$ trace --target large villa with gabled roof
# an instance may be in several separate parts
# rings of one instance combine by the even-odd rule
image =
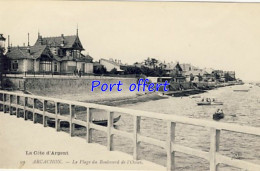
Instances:
[[[70,36],[64,36],[62,33],[61,36],[55,37],[42,37],[38,32],[38,36],[37,40],[33,46],[30,46],[29,41],[29,33],[28,36],[28,46],[18,46],[14,47],[10,46],[8,40],[8,49],[6,55],[10,62],[9,71],[14,72],[32,72],[36,73],[40,72],[51,73],[73,73],[76,71],[80,71],[83,73],[93,73],[93,58],[88,55],[84,55],[81,53],[84,49],[80,41],[77,29],[77,34]]]

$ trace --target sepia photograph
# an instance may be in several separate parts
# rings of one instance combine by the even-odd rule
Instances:
[[[194,2],[160,1],[21,1],[0,1],[0,170],[8,169],[87,170],[139,170],[198,171],[260,171],[260,2]]]

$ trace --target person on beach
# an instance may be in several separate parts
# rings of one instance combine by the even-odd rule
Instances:
[[[79,71],[79,77],[81,77],[82,73],[81,68]]]
[[[76,77],[78,74],[78,69],[76,67],[75,72]]]

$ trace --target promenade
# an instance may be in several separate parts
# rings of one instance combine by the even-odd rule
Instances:
[[[221,135],[224,136],[221,132],[228,131],[259,136],[260,132],[258,127],[247,126],[230,123],[224,123],[175,115],[131,109],[68,100],[25,94],[7,91],[0,91],[1,96],[0,103],[7,114],[0,114],[0,138],[1,142],[0,151],[0,166],[7,168],[38,168],[42,169],[47,168],[57,169],[61,168],[72,169],[118,169],[123,170],[127,169],[142,170],[165,170],[164,167],[153,164],[149,162],[132,160],[132,156],[118,152],[113,151],[115,138],[114,135],[118,135],[122,138],[128,138],[132,146],[133,154],[133,159],[140,159],[141,148],[140,143],[145,142],[163,148],[167,154],[167,158],[162,162],[166,162],[167,170],[175,170],[175,152],[179,152],[207,160],[210,167],[209,171],[214,171],[218,170],[220,164],[225,164],[247,170],[260,170],[260,166],[258,164],[245,160],[238,159],[221,154],[219,151]],[[200,148],[191,148],[175,141],[177,131],[175,127],[180,124],[192,125],[208,129],[207,138],[209,138],[208,150],[204,150]],[[149,118],[162,120],[165,125],[166,132],[164,140],[150,137],[141,133],[141,128],[144,124],[141,121],[142,118]],[[113,121],[115,113],[122,113],[132,116],[133,126],[133,131],[129,132],[117,129],[113,127]],[[102,110],[107,112],[107,120],[108,122],[106,127],[98,125],[92,122],[92,118],[96,114],[95,110]],[[106,147],[90,143],[93,142],[93,130],[101,131],[105,133],[107,142]],[[75,138],[75,125],[80,125],[86,127],[86,139]],[[61,120],[69,122],[69,134],[60,131]],[[86,121],[75,117],[81,108],[86,108],[82,111],[86,113]],[[55,129],[47,128],[47,118],[55,118]],[[42,116],[42,124],[36,124],[38,115]],[[64,110],[64,104],[68,106],[68,110]],[[150,147],[149,152],[154,150]],[[8,113],[13,114],[10,117]],[[52,108],[56,110],[49,110]]]
[[[42,124],[33,124],[33,122],[28,120],[26,121],[22,118],[17,118],[13,114],[12,116],[7,113],[0,112],[0,143],[1,141],[0,150],[0,168],[10,168],[14,169],[18,168],[25,169],[70,169],[96,169],[105,170],[109,169],[118,170],[166,170],[165,167],[143,160],[137,161],[133,160],[133,156],[117,151],[108,151],[106,147],[98,144],[86,143],[86,140],[78,137],[70,137],[66,132],[57,132],[50,127],[44,128]]]

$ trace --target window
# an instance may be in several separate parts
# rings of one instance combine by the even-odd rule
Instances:
[[[67,71],[72,73],[76,70],[76,66],[67,66]]]
[[[40,61],[40,71],[48,72],[52,71],[52,66],[50,65],[52,65],[51,61]]]
[[[54,72],[58,72],[58,67],[57,62],[54,62]]]
[[[83,62],[81,65],[81,70],[84,74],[85,72],[85,64]]]
[[[18,61],[16,60],[14,61],[12,61],[12,69],[13,71],[17,71],[18,69]]]
[[[63,52],[62,49],[58,49],[58,56],[63,56]]]
[[[53,51],[56,56],[57,54],[57,49],[55,47]]]

